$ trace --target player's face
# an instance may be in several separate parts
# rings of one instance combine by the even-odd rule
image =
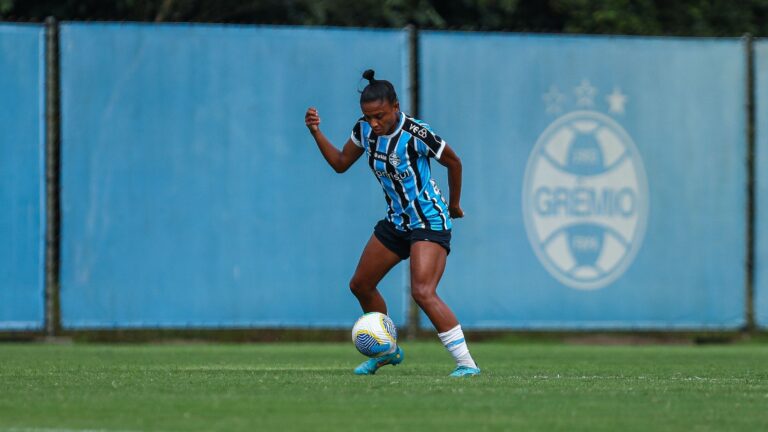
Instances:
[[[376,135],[387,135],[393,132],[399,119],[399,101],[392,104],[384,100],[361,103],[361,108],[364,116],[364,120],[370,124],[373,130]]]

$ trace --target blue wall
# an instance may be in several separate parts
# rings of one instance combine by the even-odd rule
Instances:
[[[44,33],[42,26],[24,25],[0,25],[0,120],[0,213],[0,329],[29,330],[42,328],[44,316],[44,172],[43,157],[45,145],[44,136]]]
[[[756,322],[760,327],[768,328],[768,41],[760,41],[755,44],[755,68],[756,86],[755,90],[756,110],[755,116],[756,122],[756,181],[755,185],[756,203],[755,228],[755,285],[755,296],[754,305]]]
[[[398,31],[383,31],[170,25],[64,24],[61,29],[63,135],[62,142],[62,250],[61,301],[63,326],[69,328],[224,326],[287,326],[350,327],[361,311],[347,285],[376,220],[384,216],[384,203],[379,186],[361,162],[341,177],[326,164],[303,123],[306,107],[318,106],[326,135],[339,147],[346,141],[359,114],[360,72],[374,67],[379,77],[390,79],[405,97],[407,86],[406,33]],[[381,286],[396,324],[404,322],[403,268],[397,268]]]
[[[440,291],[467,328],[616,328],[620,329],[735,328],[744,324],[746,170],[744,48],[739,40],[532,36],[427,32],[421,35],[421,94],[423,118],[457,151],[464,164],[463,206],[468,216],[454,226],[454,246]]]
[[[363,246],[386,207],[379,187],[362,162],[340,177],[327,166],[303,124],[304,110],[313,105],[320,109],[325,133],[340,147],[359,114],[360,73],[369,66],[396,85],[407,112],[407,33],[391,31],[186,25],[63,24],[61,30],[62,102],[62,184],[61,309],[64,328],[221,327],[349,327],[360,311],[347,286]],[[467,328],[734,329],[744,324],[746,171],[744,48],[739,40],[573,37],[425,32],[421,34],[421,115],[458,153],[464,161],[464,220],[456,221],[452,253],[439,291]],[[41,328],[43,316],[43,29],[29,26],[1,26],[0,37],[0,104],[7,104],[0,158],[2,172],[0,234],[13,240],[0,245],[0,328]],[[768,326],[767,230],[759,220],[768,199],[766,121],[768,47],[758,42],[758,187],[756,301],[758,324]],[[402,326],[407,303],[407,271],[401,265],[381,284],[394,320]],[[447,190],[444,168],[433,163],[440,184]]]

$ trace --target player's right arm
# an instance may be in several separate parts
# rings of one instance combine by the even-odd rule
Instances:
[[[349,138],[340,152],[325,136],[320,130],[320,118],[316,108],[310,106],[305,115],[305,123],[325,159],[337,173],[343,173],[363,154],[364,150],[353,142],[351,138]]]

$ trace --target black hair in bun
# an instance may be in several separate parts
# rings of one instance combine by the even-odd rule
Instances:
[[[368,85],[361,91],[360,103],[363,103],[383,100],[393,104],[398,101],[398,99],[393,85],[388,80],[379,80],[375,79],[375,71],[371,69],[367,69],[361,76],[368,81]]]

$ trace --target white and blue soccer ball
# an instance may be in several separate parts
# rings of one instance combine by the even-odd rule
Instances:
[[[352,333],[352,341],[359,352],[366,356],[374,358],[394,352],[397,348],[397,331],[393,322],[387,315],[377,312],[369,312],[360,317],[353,326]]]

